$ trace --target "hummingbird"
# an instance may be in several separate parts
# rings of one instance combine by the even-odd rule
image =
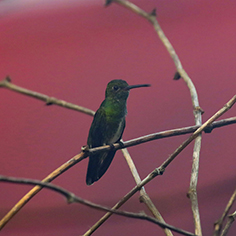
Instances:
[[[99,108],[96,112],[90,128],[88,137],[87,144],[89,148],[93,148],[105,145],[112,145],[115,143],[121,142],[120,141],[125,128],[125,119],[127,112],[127,100],[130,90],[135,88],[144,87],[149,87],[149,84],[129,85],[126,81],[122,80],[111,80],[107,85],[105,93],[105,100],[101,104]],[[91,185],[102,177],[107,170],[111,163],[117,150],[111,149],[106,152],[101,152],[97,154],[90,154],[87,172],[86,181],[86,185]]]

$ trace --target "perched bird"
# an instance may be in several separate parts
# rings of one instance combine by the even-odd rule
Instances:
[[[146,87],[150,86],[149,84],[133,85],[128,85],[127,81],[121,80],[113,80],[108,83],[105,94],[105,99],[102,103],[99,108],[96,112],[92,123],[90,128],[88,137],[87,142],[88,147],[92,148],[105,145],[111,145],[120,141],[125,127],[125,118],[127,111],[126,104],[130,89],[142,87]],[[101,152],[97,154],[90,154],[89,158],[89,162],[87,171],[86,182],[88,186],[99,180],[104,174],[110,165],[112,161],[116,151],[112,149],[106,152]]]

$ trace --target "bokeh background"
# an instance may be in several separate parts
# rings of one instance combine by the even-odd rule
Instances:
[[[173,62],[151,26],[146,20],[115,4],[105,8],[100,0],[88,1],[24,0],[12,1],[0,1],[0,77],[10,76],[15,84],[26,88],[96,110],[104,98],[106,84],[113,79],[124,79],[130,84],[151,83],[152,87],[131,91],[128,101],[127,125],[123,136],[125,140],[160,131],[192,125],[194,121],[189,92],[183,80],[173,81],[175,70]],[[201,106],[204,110],[203,122],[223,106],[235,94],[236,82],[236,5],[236,1],[204,0],[195,1],[153,0],[133,0],[133,2],[149,12],[156,7],[159,21],[165,33],[173,45],[185,69],[192,79],[197,89]],[[1,88],[0,93],[0,151],[0,174],[24,178],[42,179],[59,166],[78,153],[86,141],[92,117],[84,114],[56,106],[47,106],[41,101]],[[211,236],[214,222],[221,216],[226,204],[235,188],[236,180],[236,168],[235,125],[214,130],[211,134],[203,134],[198,189],[199,204],[203,234]],[[77,204],[68,205],[63,197],[49,190],[43,190],[32,199],[2,230],[3,235],[22,235],[26,236],[53,235],[82,235],[105,213]],[[170,224],[193,232],[193,222],[189,199],[185,196],[188,190],[191,171],[193,143],[182,152],[168,168],[163,176],[158,177],[146,186],[146,190],[166,221]],[[53,182],[73,192],[81,197],[106,206],[112,206],[136,184],[120,151],[118,151],[112,164],[101,180],[91,186],[86,186],[85,181],[88,159],[83,161],[66,172]],[[187,135],[152,142],[129,148],[142,179],[162,162],[189,136]],[[164,235],[160,227],[147,222],[117,216],[113,216],[96,231],[93,235]],[[31,187],[0,182],[0,217],[4,216],[11,208]],[[145,206],[139,203],[137,194],[120,209],[138,212],[147,211]],[[235,106],[221,118],[235,116]],[[228,235],[235,236],[236,229],[235,224]]]

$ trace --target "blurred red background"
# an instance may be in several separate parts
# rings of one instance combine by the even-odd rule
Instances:
[[[15,84],[26,88],[96,110],[104,98],[106,84],[113,79],[124,79],[130,84],[151,83],[153,87],[131,91],[128,101],[127,125],[123,136],[124,140],[163,130],[193,125],[194,121],[189,92],[183,80],[172,81],[175,70],[173,62],[151,26],[146,20],[115,4],[104,9],[102,1],[48,1],[20,1],[16,2],[12,1],[0,1],[0,8],[0,77],[10,76]],[[235,94],[236,56],[236,1],[192,1],[134,0],[134,2],[147,11],[157,8],[158,19],[165,33],[173,45],[185,69],[192,79],[197,89],[201,107],[205,110],[203,122],[223,106]],[[42,179],[59,166],[78,153],[86,141],[92,118],[87,115],[56,106],[46,106],[41,101],[1,88],[0,93],[1,124],[0,128],[1,136],[0,148],[1,156],[0,174],[18,177]],[[203,134],[198,189],[199,204],[202,226],[204,235],[211,235],[214,223],[221,215],[235,187],[236,180],[235,171],[235,125],[214,130],[211,134]],[[77,204],[67,205],[61,196],[49,190],[43,190],[32,199],[5,227],[2,231],[5,235],[82,235],[105,213]],[[192,158],[193,143],[178,156],[162,176],[158,177],[146,186],[146,190],[168,224],[194,232],[190,202],[186,195],[189,186]],[[91,186],[86,186],[85,181],[88,160],[83,161],[66,172],[53,182],[73,192],[81,197],[106,206],[112,206],[133,187],[135,183],[120,150],[109,169],[100,181]],[[189,135],[153,141],[129,149],[142,179],[163,162]],[[118,216],[113,216],[96,231],[93,235],[165,235],[158,226],[144,221],[131,219]],[[0,217],[2,218],[11,208],[31,187],[15,184],[1,183],[0,203]],[[137,194],[120,209],[138,212],[142,210],[147,212],[145,205],[139,203]],[[221,118],[235,116],[234,107]],[[235,224],[228,235],[235,235]]]

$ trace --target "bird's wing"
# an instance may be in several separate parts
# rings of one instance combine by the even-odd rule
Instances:
[[[116,150],[111,150],[107,152],[102,152],[95,154],[91,154],[89,157],[89,162],[87,172],[86,181],[87,185],[90,185],[101,178],[107,170],[111,163],[113,159],[116,152]],[[109,126],[107,122],[105,111],[103,107],[100,107],[97,111],[94,117],[89,133],[89,135],[87,143],[89,147],[89,148],[101,146],[107,144],[108,139],[105,135],[109,128]],[[121,134],[119,135],[119,139],[114,141],[116,142],[120,140],[124,130],[125,126],[125,118],[122,122],[121,127]]]
[[[114,156],[115,152],[113,151],[110,156],[108,153],[110,152],[104,152],[92,155],[92,153],[89,157],[89,162],[87,172],[86,181],[87,185],[90,185],[96,181],[101,178],[101,177],[105,172],[109,166]],[[91,148],[101,146],[105,144],[105,140],[106,126],[107,126],[106,121],[106,116],[104,108],[101,106],[96,112],[91,126],[90,129],[88,138],[87,143],[90,149]]]
[[[96,147],[104,145],[105,135],[104,129],[105,131],[106,129],[106,115],[105,111],[103,107],[100,107],[95,114],[94,117],[93,121],[91,125],[88,137],[87,143],[89,147],[89,148]]]

